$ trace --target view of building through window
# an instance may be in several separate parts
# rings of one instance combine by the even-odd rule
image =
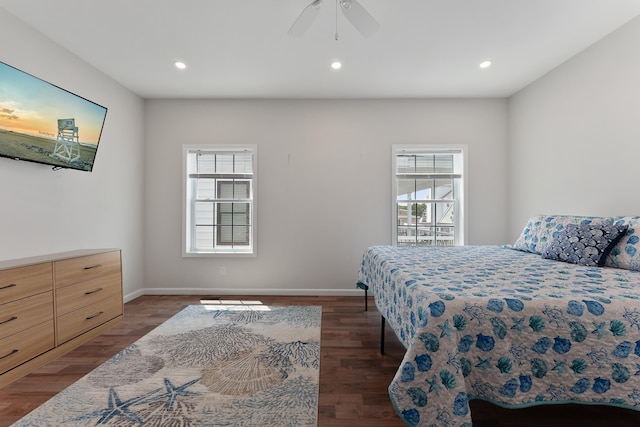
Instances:
[[[461,228],[462,212],[462,179],[463,161],[462,150],[439,150],[417,147],[413,149],[405,148],[394,148],[394,178],[395,182],[394,237],[395,244],[409,246],[444,246],[462,244]]]
[[[186,253],[197,254],[252,254],[254,246],[254,190],[255,150],[251,149],[238,150],[238,147],[213,147],[187,150],[186,155],[187,182],[185,242]]]

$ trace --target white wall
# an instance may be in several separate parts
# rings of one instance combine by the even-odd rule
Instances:
[[[468,244],[506,244],[507,226],[507,100],[147,100],[145,104],[146,163],[145,168],[145,275],[147,291],[159,293],[279,293],[292,294],[353,293],[362,252],[368,245],[391,244],[391,144],[469,144],[469,214]],[[258,256],[254,258],[182,258],[182,144],[258,144]],[[227,275],[218,274],[224,265]]]
[[[123,263],[123,283],[125,295],[137,295],[144,285],[142,262],[143,238],[143,129],[144,104],[141,99],[0,8],[0,39],[4,40],[0,60],[8,64],[109,108],[93,173],[70,170],[53,171],[51,167],[31,163],[0,158],[0,259],[5,260],[83,248],[98,248],[113,247],[122,249]]]
[[[640,156],[640,18],[636,18],[512,97],[509,102],[510,126],[509,142],[510,216],[509,239],[514,241],[531,215],[537,213],[577,214],[582,215],[640,215],[640,207],[638,167],[637,163]]]

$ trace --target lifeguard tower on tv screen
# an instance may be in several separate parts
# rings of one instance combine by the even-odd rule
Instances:
[[[73,162],[80,159],[80,146],[79,142],[78,129],[75,125],[75,119],[58,119],[58,131],[56,139],[56,145],[52,156],[68,162]]]

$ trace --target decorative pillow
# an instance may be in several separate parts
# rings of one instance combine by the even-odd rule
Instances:
[[[620,268],[624,269],[640,271],[640,217],[636,216],[629,216],[625,217],[618,217],[614,218],[614,225],[619,226],[627,224],[628,228],[625,234],[611,251],[606,259],[605,266]]]
[[[552,241],[547,247],[541,257],[551,259],[586,266],[604,266],[608,254],[618,242],[627,230],[628,226],[624,225],[617,226],[612,224],[568,224],[563,230],[559,231]]]
[[[561,215],[542,215],[538,214],[531,217],[513,246],[513,249],[539,254],[542,254],[546,248],[551,242],[555,236],[569,224],[613,224],[613,218],[603,217],[577,216]]]

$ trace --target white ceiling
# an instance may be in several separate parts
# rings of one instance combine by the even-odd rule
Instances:
[[[137,94],[145,98],[371,98],[508,97],[640,14],[640,0],[358,0],[380,23],[381,29],[370,38],[364,38],[339,11],[337,20],[339,40],[335,40],[336,13],[335,0],[325,0],[320,15],[302,38],[291,37],[286,32],[310,0],[0,0],[0,6]],[[477,65],[486,58],[494,61],[491,68],[482,71]],[[336,58],[344,63],[342,70],[334,71],[328,66]],[[177,60],[185,61],[188,68],[180,72],[172,65]]]

